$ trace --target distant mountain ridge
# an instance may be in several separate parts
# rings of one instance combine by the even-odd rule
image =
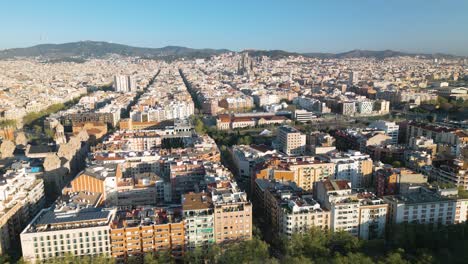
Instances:
[[[113,54],[116,54],[124,56],[136,56],[148,58],[195,57],[199,57],[201,58],[223,53],[228,52],[228,50],[222,49],[195,49],[177,46],[168,46],[160,48],[144,48],[106,42],[96,41],[78,41],[80,42],[75,42],[60,44],[42,44],[25,48],[18,48],[2,50],[0,52],[0,59],[5,59],[17,57],[42,57],[48,59],[64,59],[72,57],[89,58],[93,57],[98,58]]]
[[[300,53],[281,51],[276,50],[266,51],[258,50],[252,51],[248,51],[251,55],[258,56],[280,57],[301,55],[306,57],[326,59],[336,59],[359,58],[370,58],[383,59],[392,57],[405,56],[412,56],[410,57],[418,56],[430,58],[455,58],[459,57],[462,58],[462,56],[456,56],[448,54],[444,54],[438,53],[434,54],[414,53],[409,53],[397,51],[389,50],[378,51],[366,50],[361,50],[357,49],[341,53],[322,53],[318,52],[314,53]]]
[[[89,58],[101,58],[113,54],[117,54],[123,56],[136,56],[144,58],[176,59],[179,58],[204,58],[232,51],[225,49],[196,49],[178,46],[168,46],[160,48],[152,48],[136,47],[120,44],[98,41],[81,41],[59,44],[42,44],[25,48],[17,48],[0,50],[0,59],[8,59],[18,57],[40,57],[52,61],[58,61],[62,60],[71,61],[78,61]],[[252,56],[267,56],[273,58],[280,58],[290,56],[302,56],[326,59],[337,58],[357,58],[361,57],[382,59],[391,57],[402,56],[421,56],[433,58],[437,57],[454,58],[458,56],[443,54],[424,54],[408,53],[390,50],[377,51],[363,50],[356,50],[340,53],[302,53],[290,52],[282,50],[245,50],[241,52],[247,52]]]

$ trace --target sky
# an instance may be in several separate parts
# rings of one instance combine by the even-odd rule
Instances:
[[[390,49],[399,51],[432,53],[439,52],[460,55],[468,55],[468,0],[288,0],[234,0],[207,1],[203,0],[147,0],[126,1],[122,0],[28,0],[0,0],[0,49],[23,47],[46,43],[61,43],[85,40],[105,41],[143,47],[161,47],[169,45],[184,46],[194,48],[224,48],[238,51],[246,49],[280,49],[297,52],[343,52],[355,49],[379,50]]]

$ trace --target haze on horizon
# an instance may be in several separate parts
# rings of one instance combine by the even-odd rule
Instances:
[[[0,14],[0,49],[26,47],[46,43],[62,43],[83,40],[104,41],[142,47],[184,46],[192,48],[224,48],[232,50],[257,49],[279,49],[296,52],[342,52],[355,49],[372,50],[393,50],[420,53],[447,53],[457,55],[468,55],[468,14],[468,1],[460,0],[439,1],[435,0],[394,1],[374,0],[350,1],[293,1],[287,2],[274,0],[248,1],[244,0],[232,1],[180,1],[176,3],[167,1],[140,1],[108,0],[96,1],[86,0],[73,2],[53,0],[43,2],[28,0],[3,2]]]

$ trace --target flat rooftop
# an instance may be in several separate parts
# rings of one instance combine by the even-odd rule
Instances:
[[[64,230],[90,227],[103,226],[108,225],[113,214],[113,211],[103,210],[100,208],[91,208],[63,211],[57,211],[52,208],[48,208],[41,211],[34,219],[29,226],[25,229],[24,233],[31,233]]]
[[[206,193],[188,193],[183,196],[183,209],[184,211],[189,210],[201,210],[206,209],[213,208],[213,205],[211,197]]]

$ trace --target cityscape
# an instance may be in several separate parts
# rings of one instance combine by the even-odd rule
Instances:
[[[263,33],[241,42],[235,38],[246,27],[231,28],[229,22],[219,21],[233,33],[232,43],[217,47],[216,34],[206,29],[206,47],[196,38],[194,47],[148,45],[120,44],[112,41],[67,39],[69,32],[51,41],[14,37],[13,31],[5,31],[8,40],[0,48],[0,263],[349,263],[467,263],[468,254],[468,50],[468,39],[450,38],[439,46],[401,47],[405,42],[390,42],[396,46],[357,46],[352,38],[344,49],[333,43],[319,51],[288,46],[280,39],[275,39],[278,46],[249,48],[263,43]],[[466,22],[445,30],[467,30],[468,16],[456,11],[446,23]],[[77,37],[93,35],[94,29],[85,22],[74,33]],[[57,4],[64,10],[93,4],[86,0],[82,3]],[[291,3],[285,9],[310,7],[311,3]],[[267,10],[280,13],[282,5],[274,1]],[[425,12],[442,4],[428,1]],[[356,1],[368,11],[377,5]],[[287,40],[292,43],[310,41],[305,38]],[[53,29],[67,26],[71,19],[63,25],[48,25]],[[236,7],[225,16],[239,15]],[[333,1],[334,8],[348,4]],[[251,27],[261,29],[266,20]],[[23,4],[11,4],[12,11]],[[218,19],[211,12],[206,19]],[[177,18],[164,18],[168,24]],[[454,1],[458,5],[468,7],[466,3]],[[216,4],[200,3],[204,8]],[[187,34],[182,44],[194,35]],[[142,30],[158,30],[142,26]],[[136,41],[153,41],[149,38]]]

